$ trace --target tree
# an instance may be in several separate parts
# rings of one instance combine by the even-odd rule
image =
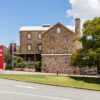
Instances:
[[[89,20],[84,23],[83,26],[83,35],[80,39],[80,42],[82,42],[82,46],[83,48],[79,50],[75,53],[72,55],[72,65],[82,67],[88,66],[89,67],[93,67],[91,66],[97,67],[98,70],[100,70],[100,17],[97,17],[92,20]]]
[[[4,48],[4,60],[6,64],[6,69],[7,69],[11,68],[11,56],[9,48],[5,47]]]
[[[36,63],[35,61],[35,71],[37,72],[41,72],[41,61],[37,61]]]
[[[28,66],[28,64],[23,60],[24,59],[18,56],[14,56],[14,67],[18,68],[22,68],[22,69]]]

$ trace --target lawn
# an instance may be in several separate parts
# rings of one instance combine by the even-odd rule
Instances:
[[[31,82],[36,83],[49,84],[62,86],[75,87],[80,88],[91,89],[96,90],[100,90],[100,79],[96,78],[90,78],[82,77],[68,76],[63,76],[59,75],[61,76],[51,75],[19,75],[5,74],[0,74],[0,78],[4,78],[16,80]]]

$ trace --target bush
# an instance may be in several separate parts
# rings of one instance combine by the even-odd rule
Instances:
[[[23,68],[27,67],[27,63],[23,61],[19,63],[18,63],[17,67],[18,65],[18,67],[23,69]]]
[[[35,71],[37,72],[41,72],[41,61],[37,61],[35,64]]]
[[[28,66],[28,64],[23,60],[24,59],[18,56],[14,56],[14,67],[17,68],[22,68],[22,69]]]
[[[6,64],[6,65],[5,69],[8,70],[8,69],[11,70],[12,69],[11,64]]]
[[[41,63],[43,69],[46,69],[47,68],[47,64],[44,62]]]

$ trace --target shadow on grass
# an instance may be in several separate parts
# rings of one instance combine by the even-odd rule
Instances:
[[[100,85],[100,78],[96,78],[86,77],[82,77],[72,76],[68,76],[71,78],[78,81],[83,81],[87,83],[91,83]]]

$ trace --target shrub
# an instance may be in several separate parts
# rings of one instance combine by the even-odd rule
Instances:
[[[18,67],[23,69],[24,68],[28,66],[28,64],[24,61],[21,62],[17,64],[19,65],[17,65]]]
[[[36,72],[40,72],[41,70],[41,61],[37,61],[35,64],[35,70]]]

